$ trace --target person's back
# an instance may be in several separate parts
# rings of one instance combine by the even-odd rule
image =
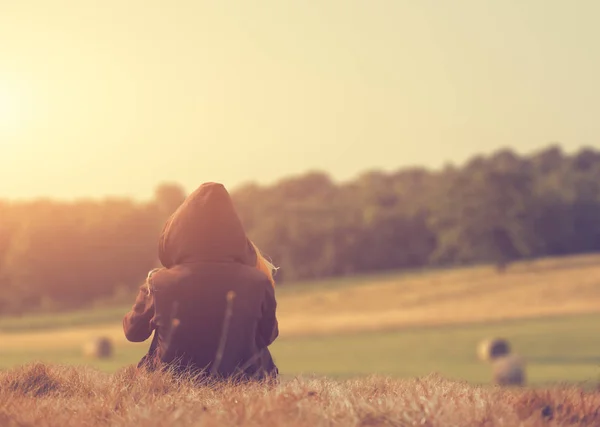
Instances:
[[[278,335],[273,279],[257,268],[262,259],[256,248],[247,238],[227,192],[222,185],[209,183],[203,185],[187,199],[168,221],[161,237],[159,255],[164,268],[152,272],[146,285],[142,287],[133,310],[125,316],[123,323],[126,336],[130,341],[144,341],[155,331],[150,351],[139,364],[151,369],[161,366],[197,370],[223,377],[260,378],[277,375],[277,369],[267,348]]]

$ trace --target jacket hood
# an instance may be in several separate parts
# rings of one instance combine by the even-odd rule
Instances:
[[[257,261],[257,257],[253,247],[246,234],[229,194],[223,185],[216,183],[204,183],[186,199],[178,209],[173,213],[164,226],[159,243],[159,259],[164,267],[169,268],[179,264],[198,262],[235,262],[255,266]]]

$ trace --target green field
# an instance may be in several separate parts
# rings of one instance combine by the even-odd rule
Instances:
[[[510,340],[515,351],[528,359],[528,376],[530,384],[541,384],[553,382],[597,382],[600,378],[600,315],[581,316],[515,321],[482,325],[455,326],[369,333],[338,334],[333,336],[282,338],[273,345],[273,353],[282,372],[289,375],[321,374],[333,377],[347,377],[372,374],[383,374],[400,377],[424,376],[432,372],[437,372],[449,378],[465,380],[476,383],[487,383],[490,378],[490,367],[476,359],[475,348],[481,337],[501,336]],[[107,362],[86,360],[82,357],[79,347],[61,347],[57,342],[57,349],[40,351],[0,351],[0,367],[5,368],[36,360],[69,364],[91,364],[103,370],[112,371],[136,362],[142,355],[147,345],[118,345],[114,358]]]
[[[539,385],[556,382],[593,384],[600,380],[600,304],[596,312],[588,312],[600,295],[600,263],[566,260],[543,264],[531,273],[523,266],[500,278],[484,267],[409,275],[382,275],[316,283],[306,288],[281,288],[280,297],[282,334],[271,349],[282,373],[288,375],[326,375],[332,377],[346,377],[381,374],[399,377],[415,377],[437,372],[449,378],[487,384],[491,377],[491,367],[475,359],[477,343],[484,338],[501,337],[508,339],[515,352],[526,358],[529,383]],[[89,364],[109,372],[139,361],[149,343],[131,344],[116,338],[115,356],[108,361],[89,360],[82,357],[80,337],[68,340],[55,334],[69,326],[76,335],[90,327],[110,324],[112,336],[119,337],[119,320],[129,306],[79,311],[67,314],[35,316],[0,320],[0,368],[4,369],[32,361],[41,361],[68,364]],[[372,325],[362,331],[355,326],[317,333],[309,328],[304,334],[299,328],[286,330],[286,325],[302,319],[298,313],[305,312],[307,322],[313,316],[326,320],[339,315],[352,320],[352,314],[377,314],[379,308],[393,305],[415,313],[415,318],[404,319],[373,329]],[[456,321],[431,326],[431,314],[449,305],[456,304]],[[486,304],[490,307],[503,303],[506,308],[504,321],[493,316],[483,322]],[[530,296],[535,303],[519,305],[518,298]],[[34,330],[38,334],[36,340],[27,338]],[[473,321],[464,312],[472,307]],[[535,311],[527,311],[530,305]]]

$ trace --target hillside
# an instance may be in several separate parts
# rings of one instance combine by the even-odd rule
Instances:
[[[498,275],[492,267],[482,267],[357,277],[350,280],[320,281],[300,286],[278,288],[281,334],[272,349],[281,370],[288,375],[312,373],[338,377],[364,376],[375,373],[400,377],[423,376],[435,371],[449,377],[476,383],[487,383],[490,378],[489,367],[477,361],[474,350],[481,339],[496,336],[506,337],[517,352],[527,358],[529,384],[596,382],[600,375],[600,256],[581,256],[516,264],[503,275]],[[121,316],[129,307],[115,307],[60,315],[4,319],[0,324],[7,329],[0,333],[0,368],[8,368],[36,360],[65,364],[90,364],[109,372],[137,362],[147,348],[148,343],[134,344],[125,341],[120,325]],[[111,336],[116,346],[114,358],[105,361],[82,358],[81,346],[88,339],[97,335]],[[76,326],[67,326],[72,321]]]
[[[289,286],[278,289],[279,315],[282,336],[325,334],[394,328],[476,323],[504,320],[580,314],[600,312],[600,255],[586,255],[515,263],[505,274],[498,274],[495,269],[488,266],[408,273],[384,274],[326,281],[317,281],[303,286]],[[10,346],[11,342],[30,340],[42,343],[45,332],[30,331],[18,337],[6,332],[12,330],[36,329],[36,324],[46,329],[54,325],[64,330],[57,332],[66,339],[84,333],[105,333],[117,339],[122,335],[120,321],[128,306],[113,308],[50,316],[14,318],[0,319],[0,340]],[[71,323],[84,323],[95,319],[97,324],[63,328]]]

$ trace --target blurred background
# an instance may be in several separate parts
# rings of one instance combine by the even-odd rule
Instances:
[[[138,361],[149,345],[126,343],[120,323],[150,269],[158,266],[157,243],[162,224],[188,194],[204,181],[223,182],[231,192],[249,235],[280,269],[276,277],[281,335],[272,350],[282,373],[342,377],[377,374],[411,377],[434,373],[479,384],[493,380],[514,355],[529,384],[598,382],[600,378],[600,76],[600,3],[595,1],[505,0],[288,1],[112,1],[26,0],[0,3],[0,370],[35,360],[92,365],[111,372]]]

